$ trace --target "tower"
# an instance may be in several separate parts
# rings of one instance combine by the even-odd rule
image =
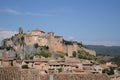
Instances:
[[[22,27],[19,27],[19,33],[22,34],[23,32],[23,31]]]

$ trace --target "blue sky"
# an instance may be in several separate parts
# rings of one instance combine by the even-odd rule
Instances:
[[[0,39],[10,36],[10,34],[16,33],[17,32],[19,27],[20,27],[21,25],[25,32],[30,31],[33,29],[39,28],[40,29],[46,32],[53,31],[51,32],[55,32],[56,35],[62,35],[65,39],[72,40],[76,40],[80,42],[82,41],[83,44],[91,44],[96,45],[94,44],[100,45],[115,46],[113,45],[120,46],[120,0],[0,0]]]

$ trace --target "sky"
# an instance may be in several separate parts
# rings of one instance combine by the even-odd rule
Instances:
[[[0,40],[15,34],[18,32],[18,28],[21,27],[23,28],[24,32],[32,31],[34,29],[39,29],[45,31],[46,33],[49,32],[55,32],[56,35],[59,35],[64,37],[65,39],[70,40],[74,40],[80,42],[84,43],[83,44],[93,45],[97,45],[116,46],[120,46],[120,0],[0,0]]]

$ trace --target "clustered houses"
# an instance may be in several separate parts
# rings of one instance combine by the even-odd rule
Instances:
[[[72,52],[74,51],[77,52],[79,50],[83,49],[90,54],[95,56],[96,55],[95,51],[87,49],[81,47],[75,42],[74,41],[72,45],[65,45],[63,41],[63,37],[61,36],[56,36],[55,37],[54,32],[48,32],[48,34],[45,34],[45,32],[41,30],[37,29],[36,30],[32,30],[32,32],[30,32],[24,35],[25,39],[25,43],[28,45],[38,43],[39,46],[48,46],[50,51],[57,52],[69,53],[68,54],[68,56],[72,56]]]

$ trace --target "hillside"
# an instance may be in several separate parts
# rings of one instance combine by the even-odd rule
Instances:
[[[97,54],[104,54],[116,56],[114,55],[120,55],[120,46],[110,46],[96,45],[87,45],[85,46],[89,49],[92,49],[96,51]]]

